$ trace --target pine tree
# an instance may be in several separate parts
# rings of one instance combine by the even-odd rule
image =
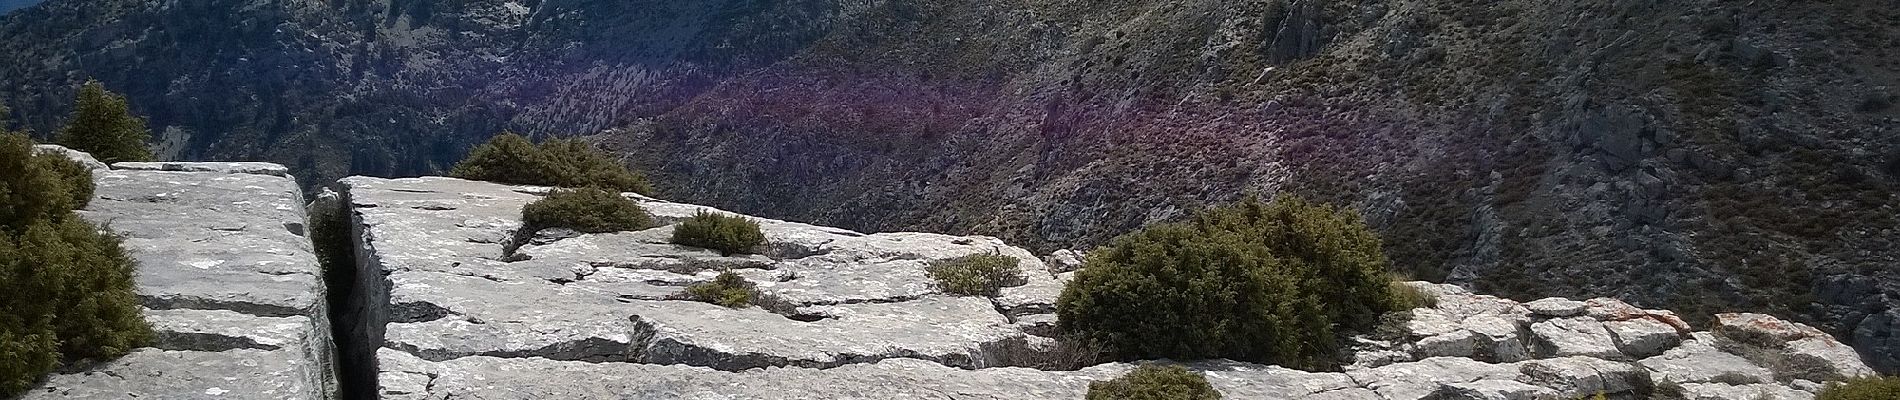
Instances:
[[[124,161],[151,161],[153,157],[146,143],[150,138],[144,119],[131,115],[125,97],[106,90],[100,82],[93,80],[84,84],[76,95],[74,110],[70,121],[59,134],[57,142],[69,148],[90,153],[101,161],[109,164]]]

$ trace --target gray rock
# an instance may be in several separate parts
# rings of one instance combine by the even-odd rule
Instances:
[[[1385,399],[1426,399],[1438,392],[1442,385],[1487,380],[1515,380],[1523,376],[1514,365],[1485,363],[1465,358],[1447,357],[1433,357],[1414,362],[1392,364],[1375,368],[1347,371],[1346,374],[1366,388],[1376,392]]]
[[[1052,253],[1045,259],[1045,263],[1049,266],[1048,271],[1052,274],[1057,274],[1079,270],[1084,265],[1084,256],[1080,253],[1076,251],[1068,249],[1062,249]]]
[[[1640,364],[1651,371],[1653,379],[1658,383],[1672,384],[1701,383],[1746,384],[1774,382],[1773,372],[1739,356],[1719,350],[1704,340],[1691,340],[1658,356],[1640,360]]]
[[[1747,313],[1726,313],[1717,315],[1712,332],[1717,337],[1733,344],[1730,350],[1774,370],[1778,378],[1820,381],[1840,380],[1853,377],[1873,375],[1874,371],[1864,363],[1856,351],[1816,328],[1803,324],[1786,321],[1768,315]]]
[[[157,341],[154,347],[165,350],[207,351],[216,352],[237,349],[279,350],[304,345],[312,336],[326,333],[317,331],[318,326],[305,316],[278,317],[258,317],[225,310],[199,310],[177,309],[173,310],[146,310],[143,315],[155,332]]]
[[[299,352],[238,349],[220,352],[168,351],[148,348],[137,350],[123,357],[79,373],[53,375],[41,386],[26,393],[21,400],[54,399],[270,399],[303,400],[330,398],[331,391],[317,379],[328,374],[320,370],[327,365],[312,362]]]
[[[254,398],[317,399],[333,397],[337,383],[329,316],[319,266],[307,238],[302,199],[295,182],[287,177],[223,172],[210,164],[175,163],[181,171],[95,170],[96,198],[78,214],[125,237],[124,248],[139,265],[135,285],[158,340],[154,347],[138,349],[124,357],[100,363],[82,372],[53,375],[26,398]]]
[[[1618,349],[1611,334],[1602,323],[1587,317],[1574,317],[1547,320],[1532,324],[1530,329],[1533,342],[1532,351],[1539,357],[1585,356],[1610,359],[1620,359],[1625,357]]]
[[[91,221],[102,223],[125,237],[124,247],[139,261],[138,287],[142,301],[152,309],[223,309],[261,316],[310,315],[320,310],[323,291],[320,270],[305,234],[302,200],[294,181],[278,177],[233,174],[110,170],[96,172],[96,199],[79,214]]]
[[[1539,315],[1554,317],[1569,317],[1583,315],[1586,310],[1587,304],[1581,301],[1553,297],[1532,301],[1523,305],[1533,313]]]
[[[1642,390],[1646,390],[1650,383],[1648,371],[1637,365],[1588,357],[1574,356],[1568,357],[1534,360],[1517,363],[1523,376],[1522,381],[1555,390],[1561,398],[1579,398],[1600,393],[1619,394],[1638,393]]]
[[[1734,385],[1719,383],[1691,383],[1681,385],[1684,400],[1734,400],[1738,399],[1753,400],[1810,400],[1814,398],[1814,394],[1779,385],[1763,384]]]
[[[1618,321],[1607,321],[1602,323],[1611,333],[1618,349],[1623,353],[1632,357],[1641,358],[1658,355],[1680,343],[1681,339],[1675,327],[1653,319],[1641,318]]]
[[[99,161],[94,157],[88,153],[75,150],[58,145],[48,144],[38,144],[33,147],[39,153],[45,153],[60,154],[80,163],[89,169],[96,170],[110,169],[110,167]]]
[[[279,177],[289,177],[288,169],[279,164],[258,162],[120,162],[112,164],[112,168],[122,170],[157,171],[192,172],[210,172],[232,174],[252,174]]]
[[[952,366],[971,368],[998,366],[1008,352],[1026,349],[1026,335],[994,311],[994,306],[982,298],[930,296],[913,301],[823,306],[805,312],[830,317],[812,322],[797,321],[759,309],[732,309],[696,302],[663,302],[641,301],[629,304],[640,362],[704,366],[725,371],[774,366],[795,366],[811,368],[829,368],[856,362],[902,357],[926,359]]]
[[[1451,400],[1537,400],[1557,398],[1557,392],[1548,388],[1528,384],[1511,380],[1498,380],[1494,379],[1470,382],[1452,383],[1443,385],[1438,393],[1438,399]]]

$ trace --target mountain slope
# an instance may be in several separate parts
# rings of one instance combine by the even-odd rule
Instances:
[[[1760,4],[1723,1],[1472,2],[1300,0],[1096,1],[970,0],[935,2],[829,1],[590,2],[572,1],[211,1],[201,7],[56,0],[0,20],[0,96],[41,133],[52,130],[72,86],[91,75],[126,93],[165,135],[168,156],[185,159],[258,159],[292,164],[308,185],[346,174],[411,175],[442,169],[473,143],[502,128],[538,135],[588,134],[656,174],[670,198],[861,230],[927,230],[995,235],[1044,250],[1093,245],[1130,229],[1252,193],[1292,193],[1354,205],[1384,232],[1394,262],[1420,278],[1464,283],[1523,298],[1611,293],[1646,306],[1679,309],[1695,320],[1717,311],[1752,310],[1803,316],[1854,343],[1884,369],[1900,368],[1900,282],[1895,187],[1900,184],[1900,64],[1900,0]]]

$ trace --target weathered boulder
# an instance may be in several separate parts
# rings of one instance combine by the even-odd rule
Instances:
[[[1757,384],[1735,385],[1719,383],[1690,383],[1681,386],[1682,398],[1686,400],[1733,400],[1737,399],[1756,400],[1811,400],[1816,396],[1812,393],[1795,389],[1784,386],[1769,384]]]
[[[1587,306],[1584,302],[1554,297],[1532,301],[1523,305],[1533,313],[1541,316],[1554,317],[1570,317],[1584,314]]]
[[[1706,334],[1699,334],[1697,339],[1686,341],[1682,345],[1657,356],[1641,360],[1640,364],[1651,371],[1655,382],[1665,384],[1712,383],[1734,384],[1738,385],[1774,382],[1773,372],[1740,356],[1717,349],[1712,343],[1713,337]]]
[[[1640,358],[1658,355],[1674,347],[1681,342],[1681,337],[1675,327],[1663,322],[1652,319],[1639,318],[1619,321],[1604,321],[1604,325],[1612,335],[1615,345],[1622,353],[1633,357]]]
[[[1626,358],[1619,350],[1612,335],[1602,322],[1586,317],[1572,317],[1546,320],[1532,324],[1530,328],[1534,345],[1532,351],[1541,357],[1585,356],[1610,359]]]
[[[1085,256],[1077,251],[1068,249],[1062,249],[1052,253],[1046,258],[1045,262],[1048,266],[1049,273],[1053,274],[1057,274],[1075,271],[1081,269],[1084,264]]]
[[[99,170],[110,169],[110,167],[99,161],[94,157],[88,153],[68,148],[63,146],[50,144],[39,144],[34,146],[36,151],[40,153],[47,153],[64,155],[73,160],[92,170]]]
[[[1873,370],[1865,364],[1854,349],[1837,341],[1826,333],[1805,324],[1791,322],[1763,314],[1743,313],[1717,314],[1712,333],[1723,341],[1718,344],[1732,346],[1732,351],[1773,369],[1778,377],[1784,379],[1804,379],[1814,381],[1838,380],[1875,374]]]
[[[336,365],[321,270],[307,238],[301,194],[294,180],[282,174],[282,166],[261,164],[238,171],[222,164],[170,163],[170,170],[106,169],[94,160],[95,198],[79,215],[124,236],[124,248],[139,264],[135,285],[158,343],[77,372],[56,374],[24,398],[180,398],[325,399],[336,394]],[[91,160],[86,154],[46,146],[41,151],[64,151],[83,162]],[[249,173],[259,169],[279,171],[274,174]]]
[[[1492,379],[1469,382],[1452,383],[1443,385],[1437,394],[1439,399],[1455,400],[1536,400],[1558,398],[1557,392],[1551,389],[1511,380]]]

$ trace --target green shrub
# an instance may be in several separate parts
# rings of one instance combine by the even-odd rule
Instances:
[[[1286,197],[1269,203],[1250,198],[1232,206],[1200,212],[1187,221],[1161,224],[1121,237],[1091,255],[1078,275],[1065,289],[1057,303],[1059,329],[1105,345],[1112,354],[1124,359],[1174,358],[1191,359],[1225,358],[1311,369],[1332,368],[1338,349],[1335,328],[1358,332],[1373,327],[1383,313],[1404,307],[1394,295],[1378,238],[1351,212]]]
[[[1212,400],[1221,399],[1222,395],[1211,386],[1202,374],[1190,371],[1180,365],[1160,366],[1153,364],[1147,364],[1138,367],[1124,376],[1107,381],[1092,382],[1086,396],[1087,400]]]
[[[472,149],[471,153],[450,170],[450,175],[457,178],[513,184],[553,186],[546,167],[540,165],[543,161],[540,151],[526,138],[507,131]]]
[[[582,187],[588,186],[623,192],[632,192],[646,194],[652,193],[653,189],[645,176],[628,169],[601,151],[582,141],[575,139],[556,139],[542,143],[540,148],[546,163],[552,170],[558,184],[552,186]]]
[[[640,230],[653,226],[650,216],[634,201],[616,193],[594,188],[558,189],[549,192],[547,196],[526,205],[522,211],[525,231],[530,232],[545,228],[564,227],[587,233],[597,233]]]
[[[726,255],[743,253],[764,242],[764,237],[757,222],[743,216],[719,214],[702,210],[686,220],[676,224],[671,241],[676,244],[717,250]]]
[[[0,398],[11,398],[33,387],[40,378],[53,370],[58,365],[57,340],[44,318],[34,322],[27,322],[10,319],[8,313],[0,313],[0,360],[8,360],[0,365]]]
[[[732,272],[727,271],[721,273],[712,281],[694,284],[687,287],[686,292],[692,300],[710,303],[732,308],[742,308],[752,303],[755,287],[752,283]]]
[[[468,156],[451,170],[450,175],[458,178],[514,184],[577,188],[582,187],[593,187],[613,191],[649,194],[653,191],[646,178],[613,160],[604,153],[579,140],[573,139],[550,140],[537,146],[524,137],[504,132],[472,150]]]
[[[153,157],[146,143],[151,137],[144,120],[131,114],[124,97],[106,90],[99,81],[88,81],[78,91],[71,119],[58,135],[57,142],[69,148],[89,153],[99,160],[108,164],[125,161],[150,161]]]
[[[19,232],[35,221],[64,218],[76,206],[74,202],[76,189],[69,187],[72,181],[62,175],[56,168],[49,170],[47,159],[36,155],[33,141],[22,133],[0,133],[0,170],[8,173],[0,173],[0,227]]]
[[[95,191],[96,187],[91,169],[79,162],[71,159],[62,154],[48,153],[35,154],[35,162],[43,168],[57,174],[66,185],[69,195],[73,198],[72,207],[76,209],[83,208],[88,205]]]
[[[66,218],[59,221],[33,225],[20,241],[25,262],[39,265],[43,269],[58,271],[59,290],[49,295],[57,301],[53,326],[59,339],[62,356],[69,359],[110,358],[119,356],[151,341],[153,333],[142,318],[134,281],[136,262],[125,254],[120,238],[78,218]]]
[[[1900,399],[1900,377],[1890,376],[1886,377],[1864,377],[1850,379],[1844,382],[1830,383],[1816,396],[1816,400],[1885,400]]]
[[[76,217],[54,220],[37,220],[19,233],[0,233],[0,304],[8,305],[0,313],[0,351],[10,360],[23,360],[24,364],[0,367],[0,398],[10,394],[22,382],[30,382],[50,370],[47,359],[105,359],[121,356],[134,348],[151,342],[153,333],[142,317],[133,285],[135,263],[124,255],[119,240]]]
[[[993,252],[984,254],[977,254],[941,260],[931,263],[925,270],[928,276],[935,280],[942,291],[953,294],[975,296],[996,296],[1002,287],[1023,284],[1025,279],[1017,258]]]

